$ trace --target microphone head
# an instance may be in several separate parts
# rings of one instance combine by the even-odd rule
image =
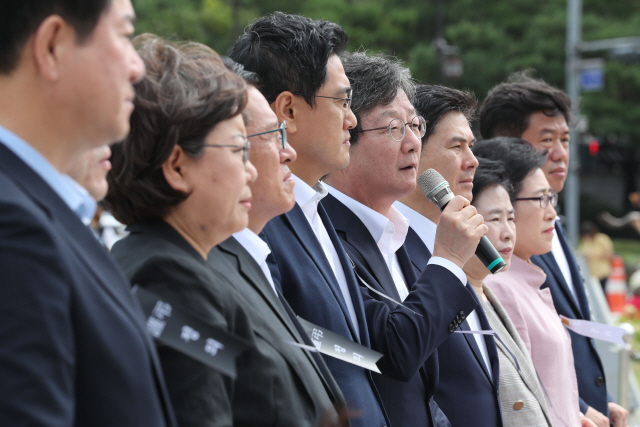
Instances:
[[[420,188],[427,198],[429,200],[437,205],[440,209],[444,209],[447,203],[453,198],[453,194],[450,189],[449,184],[440,173],[433,169],[428,169],[419,176],[417,181]]]
[[[419,176],[417,180],[419,186],[427,198],[430,198],[430,194],[436,189],[442,186],[443,183],[448,185],[447,181],[444,178],[441,174],[434,169],[428,169]]]

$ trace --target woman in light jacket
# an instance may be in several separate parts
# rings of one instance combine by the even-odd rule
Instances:
[[[499,391],[502,416],[504,426],[517,427],[552,426],[551,416],[529,352],[504,308],[494,293],[484,285],[483,281],[491,272],[474,256],[464,267],[465,274],[482,304],[491,328],[497,333],[496,345],[498,350],[500,374]],[[489,230],[486,236],[498,251],[507,265],[500,274],[508,269],[516,240],[514,209],[510,199],[511,185],[506,176],[506,170],[502,162],[489,160],[478,157],[479,165],[474,176],[473,195],[472,203],[482,216]],[[532,163],[534,167],[539,167],[537,158],[533,158]]]
[[[513,186],[512,200],[515,211],[515,220],[517,237],[509,270],[486,278],[484,282],[500,301],[511,319],[530,354],[546,398],[553,425],[559,427],[593,426],[594,424],[580,413],[577,381],[572,352],[570,335],[563,325],[555,309],[549,289],[540,289],[546,278],[545,273],[530,261],[531,256],[547,253],[551,250],[556,212],[557,195],[552,190],[540,166],[545,162],[545,153],[539,153],[525,141],[515,138],[497,138],[479,142],[474,148],[474,155],[501,161],[506,165],[507,175]]]

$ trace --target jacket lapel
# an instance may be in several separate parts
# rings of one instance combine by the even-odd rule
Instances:
[[[463,333],[463,335],[472,350],[477,362],[481,367],[487,378],[490,383],[494,384],[483,357],[475,339],[474,334],[467,333]],[[480,319],[480,304],[475,293],[469,284],[467,283],[467,287],[472,296],[478,304],[475,310]],[[467,320],[464,320],[460,325],[459,329],[466,331],[471,331]],[[486,329],[481,320],[481,323],[481,329]],[[488,353],[490,347],[487,342],[487,347]],[[490,362],[493,366],[493,362],[490,355]],[[492,372],[496,371],[492,365]],[[483,316],[485,321],[488,324],[485,317]],[[496,357],[497,359],[497,352]]]
[[[259,266],[246,250],[233,236],[216,246],[220,251],[231,255],[237,262],[235,266],[248,284],[254,288],[264,301],[282,322],[297,342],[312,346],[314,345],[308,340],[305,340],[304,331],[295,324],[295,316],[284,300],[274,292]],[[319,361],[315,359],[312,353],[308,351],[302,351],[305,355],[318,374],[329,394],[331,395],[334,402],[339,402],[340,400],[335,391],[325,377],[328,373],[327,369],[322,370]],[[253,307],[258,311],[261,307]],[[304,378],[301,372],[297,374]],[[294,363],[290,366],[296,367]]]
[[[551,419],[545,399],[543,395],[541,387],[537,379],[535,368],[524,343],[521,339],[516,329],[503,306],[495,295],[488,287],[484,286],[484,292],[495,311],[499,321],[505,328],[515,343],[515,348],[511,345],[511,341],[505,340],[502,342],[496,339],[496,346],[502,348],[508,359],[513,364],[520,375],[524,383],[533,394],[539,402],[547,420]],[[525,361],[519,363],[517,367],[508,352]],[[505,351],[505,347],[509,352]]]
[[[342,203],[330,194],[322,200],[323,206],[330,212],[334,220],[332,222],[338,234],[343,236],[345,241],[351,245],[361,256],[361,261],[367,265],[370,273],[372,273],[375,279],[382,288],[385,294],[397,301],[400,299],[399,295],[388,267],[377,245],[369,231],[361,220],[348,208]]]
[[[559,221],[556,221],[555,227],[557,235],[568,263],[574,286],[577,299],[580,307],[582,318],[588,320],[590,319],[590,312],[586,295],[583,284],[584,280],[580,271],[572,250],[566,237],[565,230]]]
[[[425,269],[431,256],[432,255],[427,247],[412,227],[409,227],[404,246],[406,250],[410,255],[411,262],[414,267],[416,278]]]
[[[561,292],[565,295],[565,299],[569,302],[572,308],[578,316],[582,317],[582,312],[576,300],[570,290],[555,259],[551,251],[547,253],[537,256],[532,256],[532,262],[539,265],[545,270],[551,272],[553,279],[549,278],[546,280],[554,280],[556,281]]]
[[[325,254],[318,240],[304,214],[297,202],[293,209],[287,213],[283,214],[283,219],[292,230],[310,257],[314,262],[328,285],[342,311],[354,341],[359,342],[358,335],[352,322],[343,296],[338,283]],[[327,216],[326,221],[321,217],[330,237],[335,233],[331,224]],[[335,247],[339,257],[344,250],[341,245],[336,245],[332,238]],[[345,270],[345,275],[349,284],[349,275],[351,268]],[[354,300],[354,307],[357,311],[357,306]],[[322,206],[318,206],[318,214]],[[352,299],[354,297],[353,291],[351,292]],[[360,321],[360,326],[364,323]]]

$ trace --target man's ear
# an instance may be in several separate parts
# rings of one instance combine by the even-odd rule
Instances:
[[[299,117],[300,109],[305,106],[309,109],[309,105],[306,102],[303,97],[294,95],[294,94],[288,91],[283,91],[278,96],[275,101],[270,105],[277,117],[279,122],[286,120],[287,130],[288,134],[295,134],[297,131],[297,120]]]
[[[72,26],[61,17],[57,15],[51,15],[44,19],[34,33],[31,39],[31,51],[32,57],[38,72],[43,78],[49,81],[57,81],[61,74],[61,70],[64,65],[63,61],[73,54],[73,49],[77,44],[76,33]]]
[[[185,174],[186,167],[188,167],[187,162],[192,162],[193,160],[188,156],[186,154],[180,146],[176,144],[173,149],[167,160],[163,163],[162,168],[165,178],[170,187],[185,194],[189,194],[191,191],[191,185]]]

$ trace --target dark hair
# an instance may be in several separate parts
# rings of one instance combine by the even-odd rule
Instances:
[[[362,129],[360,122],[362,116],[381,105],[387,105],[394,101],[399,90],[403,90],[412,104],[415,97],[415,86],[408,68],[402,66],[402,62],[393,57],[382,54],[368,54],[364,52],[343,52],[340,56],[347,76],[350,82],[353,91],[351,107],[358,121],[357,128],[350,129],[352,146],[357,143],[359,134],[357,131]]]
[[[414,104],[417,111],[426,121],[426,132],[422,140],[423,145],[435,131],[437,125],[443,116],[452,111],[460,112],[469,121],[473,120],[478,101],[473,92],[460,90],[438,85],[418,85],[416,89],[416,94]]]
[[[257,73],[262,84],[260,89],[269,103],[273,103],[279,94],[285,91],[303,94],[307,103],[314,105],[315,95],[326,80],[328,58],[334,54],[340,54],[345,48],[348,38],[343,29],[333,22],[314,20],[301,16],[276,12],[270,15],[259,18],[247,27],[244,34],[237,40],[230,55],[232,59],[244,65],[245,69]]]
[[[109,190],[105,200],[107,207],[120,222],[127,224],[139,221],[161,218],[167,213],[167,209],[182,202],[188,195],[174,189],[167,183],[162,168],[177,143],[187,155],[197,158],[202,154],[206,136],[219,123],[240,114],[246,103],[246,83],[226,68],[218,54],[206,46],[195,42],[175,43],[166,41],[157,36],[144,34],[133,39],[146,68],[146,75],[135,87],[135,108],[131,116],[131,129],[128,138],[112,147],[112,169],[108,174]]]
[[[528,127],[531,114],[541,112],[547,116],[552,117],[562,115],[570,125],[571,113],[571,102],[567,94],[560,90],[549,85],[542,80],[531,78],[527,72],[520,72],[511,76],[507,82],[499,84],[490,90],[479,110],[479,124],[480,132],[483,138],[492,138],[498,136],[506,136],[520,138]]]
[[[533,147],[527,142],[519,138],[503,137],[479,141],[475,143],[472,149],[475,156],[487,159],[500,161],[505,165],[507,176],[513,187],[513,191],[510,195],[513,202],[522,188],[524,179],[534,170],[543,166],[546,161],[546,151],[540,152]],[[476,179],[474,176],[474,188],[476,185]]]
[[[248,84],[252,85],[259,89],[260,86],[260,81],[257,74],[253,72],[246,70],[243,65],[235,61],[227,56],[221,56],[222,60],[224,64],[229,70],[233,72],[244,80]]]
[[[506,166],[502,161],[496,160],[492,160],[481,157],[476,157],[479,163],[474,175],[472,193],[472,205],[482,193],[485,190],[495,186],[502,186],[507,192],[511,200],[514,200],[513,191],[513,187],[508,177]]]
[[[111,7],[112,0],[10,0],[1,2],[0,7],[0,64],[0,74],[9,74],[16,66],[27,41],[47,17],[53,15],[58,15],[70,24],[75,30],[78,43],[82,43],[93,31],[103,13]]]

